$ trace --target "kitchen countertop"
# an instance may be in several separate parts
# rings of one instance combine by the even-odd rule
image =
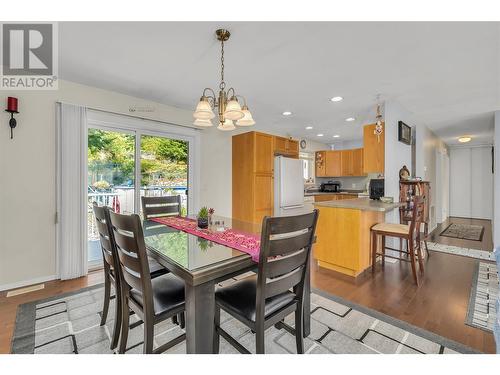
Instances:
[[[331,194],[344,194],[357,195],[365,192],[362,190],[353,190],[351,191],[347,190],[343,190],[345,191],[335,192],[329,192],[313,191],[305,192],[304,195],[305,196],[326,195]]]
[[[340,208],[355,209],[365,211],[370,211],[387,212],[399,207],[404,203],[397,202],[391,203],[384,203],[380,201],[372,200],[368,198],[356,198],[358,199],[338,200],[326,201],[322,202],[318,202],[314,203],[315,206],[322,207]]]

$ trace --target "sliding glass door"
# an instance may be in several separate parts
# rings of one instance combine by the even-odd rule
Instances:
[[[90,128],[88,132],[87,187],[88,194],[87,205],[87,212],[88,260],[90,266],[101,265],[102,256],[99,239],[92,208],[93,202],[113,208],[114,211],[129,214],[135,212],[135,160],[136,134],[122,131],[112,131]]]
[[[189,149],[187,141],[167,138],[158,136],[142,135],[140,142],[140,155],[141,159],[140,164],[140,196],[161,196],[180,195],[182,205],[181,212],[184,216],[187,212],[188,172]]]
[[[89,269],[96,268],[102,266],[102,255],[92,207],[94,202],[112,208],[115,212],[127,214],[135,213],[142,214],[140,196],[157,196],[180,195],[182,204],[182,214],[188,213],[188,187],[190,179],[189,168],[190,155],[189,138],[180,136],[179,138],[158,132],[151,132],[140,129],[121,129],[117,127],[90,124],[88,129],[87,184],[88,197],[87,202],[87,229]]]

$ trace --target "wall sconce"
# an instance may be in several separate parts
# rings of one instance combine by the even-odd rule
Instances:
[[[8,97],[7,100],[7,108],[5,111],[10,113],[11,117],[9,121],[9,125],[11,130],[11,137],[9,138],[13,139],[13,129],[17,126],[17,122],[15,118],[14,117],[14,113],[19,113],[18,110],[18,99],[13,97]]]

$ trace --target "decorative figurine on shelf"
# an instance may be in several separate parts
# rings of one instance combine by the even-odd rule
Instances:
[[[400,170],[399,173],[399,178],[404,181],[409,180],[410,176],[410,172],[406,166],[405,164]]]
[[[380,142],[380,136],[382,135],[383,131],[382,115],[380,111],[380,104],[377,104],[376,115],[376,123],[374,131],[374,135],[378,136],[377,137],[378,142]],[[379,100],[379,96],[377,96],[377,100]]]
[[[208,228],[208,210],[206,206],[204,206],[199,210],[197,218],[197,224],[199,228],[204,229]]]

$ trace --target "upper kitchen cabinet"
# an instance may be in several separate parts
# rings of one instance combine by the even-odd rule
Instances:
[[[279,155],[283,155],[288,157],[299,158],[299,144],[297,140],[294,140],[283,137],[275,136],[274,139],[275,144],[274,147],[274,153]]]
[[[266,173],[273,174],[274,154],[274,149],[273,135],[263,134],[265,133],[251,132],[254,133],[255,145],[255,173]]]
[[[364,165],[364,150],[363,148],[359,148],[357,149],[353,149],[352,152],[352,171],[354,176],[362,176],[366,174],[363,167]]]
[[[352,150],[344,150],[342,151],[341,152],[341,176],[354,176],[353,171],[353,154]]]
[[[363,139],[364,143],[363,169],[364,173],[384,173],[385,155],[385,124],[383,122],[383,132],[378,137],[375,133],[375,124],[365,125],[364,128],[364,135]]]
[[[363,148],[358,149],[342,150],[320,151],[316,152],[316,177],[333,177],[356,176],[361,176],[365,175],[363,168]]]
[[[319,151],[315,153],[315,167],[316,165],[315,172],[315,176],[318,177],[327,177],[326,170],[326,153],[329,151]]]
[[[325,157],[326,164],[325,167],[325,172],[327,177],[334,176],[340,176],[341,174],[341,151],[327,151]]]

